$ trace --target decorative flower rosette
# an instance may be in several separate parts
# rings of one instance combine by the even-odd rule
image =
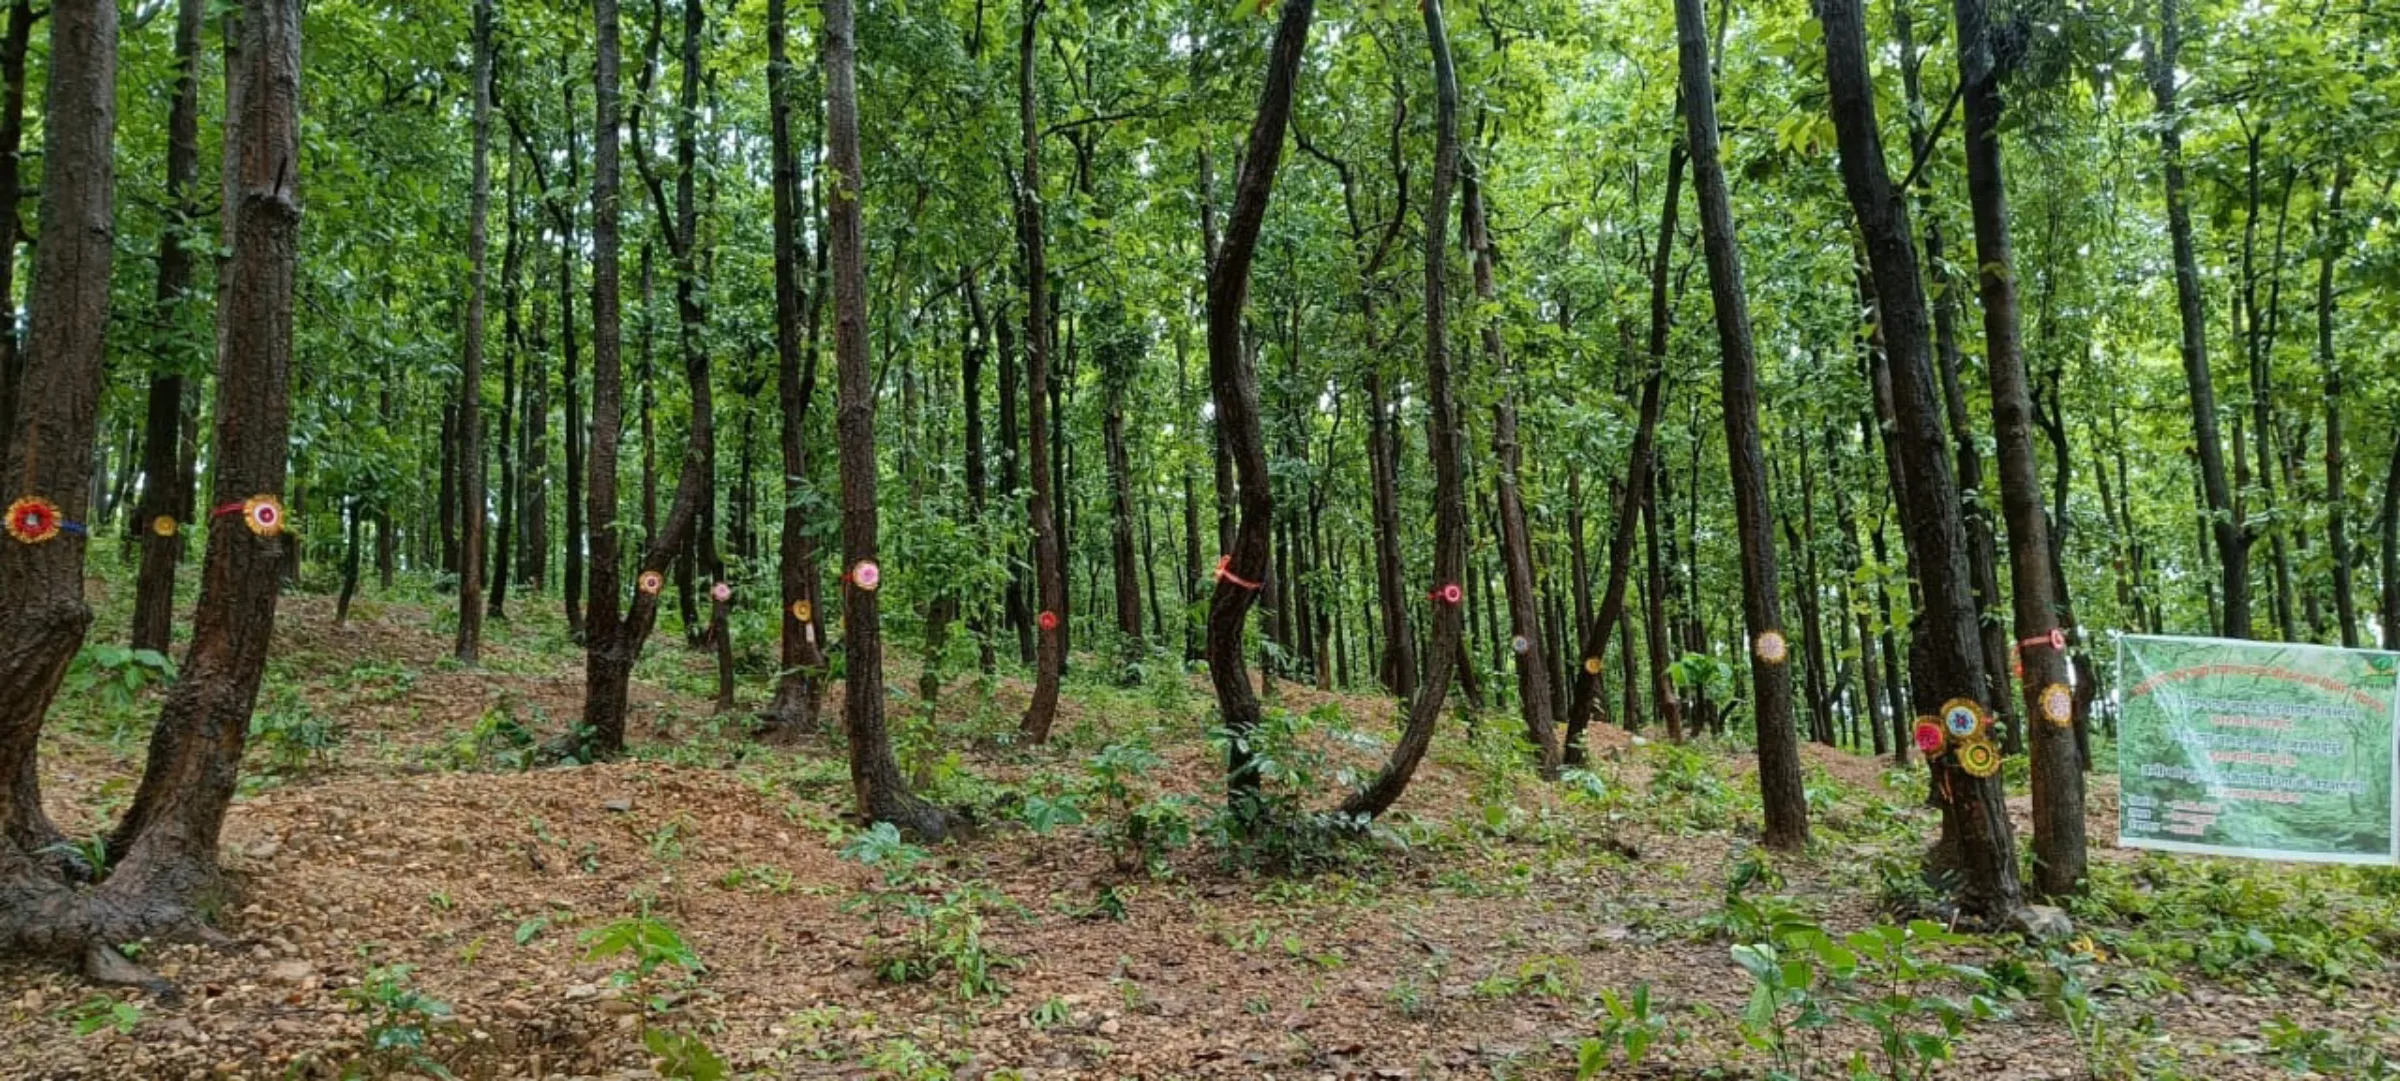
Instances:
[[[1056,612],[1044,609],[1037,617],[1037,622],[1040,628],[1045,631],[1055,631],[1060,624],[1060,619]]]
[[[2053,682],[2044,687],[2038,698],[2041,714],[2053,726],[2061,728],[2070,727],[2073,717],[2073,694],[2065,684]]]
[[[58,507],[49,500],[38,496],[25,496],[14,501],[7,509],[5,527],[9,536],[21,543],[32,545],[44,543],[53,539],[62,531],[62,518]]]
[[[1954,741],[1963,741],[1981,737],[1988,733],[1991,720],[1990,715],[1983,705],[1973,699],[1961,697],[1949,700],[1942,705],[1939,717],[1950,738]]]
[[[159,515],[154,518],[150,524],[151,532],[156,536],[162,538],[173,538],[179,530],[179,524],[176,518],[170,515]]]
[[[1956,756],[1960,769],[1973,777],[1982,778],[1992,777],[2000,771],[2003,758],[2001,750],[1988,741],[1978,740],[1961,744],[1957,749]]]
[[[728,583],[720,582],[714,585],[711,590],[711,599],[718,603],[726,603],[731,601],[733,594],[732,588]]]
[[[808,600],[802,599],[794,601],[790,608],[790,613],[795,620],[805,624],[809,622],[813,615],[813,606]]]
[[[1586,673],[1595,676],[1600,675],[1603,668],[1603,663],[1601,658],[1595,656],[1584,659],[1583,668]]]
[[[1435,602],[1454,606],[1460,604],[1463,599],[1463,589],[1458,583],[1447,583],[1432,590],[1429,594],[1429,598]]]
[[[645,570],[637,578],[637,590],[644,595],[656,596],[663,590],[664,578],[661,572],[654,570]]]
[[[1913,731],[1914,741],[1920,752],[1928,758],[1937,757],[1946,752],[1948,745],[1948,737],[1942,722],[1937,718],[1926,716],[1917,718]]]
[[[262,494],[245,499],[241,511],[245,525],[254,535],[270,538],[278,536],[283,532],[286,524],[285,510],[278,497],[271,494]]]
[[[1783,665],[1789,656],[1789,645],[1784,635],[1778,630],[1767,630],[1758,635],[1754,643],[1754,654],[1759,661],[1769,665]]]
[[[851,584],[864,592],[874,592],[880,585],[880,570],[877,564],[871,561],[863,560],[853,566],[847,576]]]

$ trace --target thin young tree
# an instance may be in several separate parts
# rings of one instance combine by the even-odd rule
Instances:
[[[468,231],[469,284],[462,330],[464,344],[459,387],[459,443],[461,551],[458,582],[459,614],[454,653],[461,664],[477,664],[485,607],[483,588],[485,540],[485,501],[481,410],[487,267],[493,49],[493,0],[475,0],[473,11],[473,158]]]
[[[1675,0],[1681,91],[1703,245],[1721,354],[1722,400],[1742,567],[1744,616],[1750,640],[1753,705],[1765,820],[1764,842],[1773,849],[1796,850],[1807,844],[1808,815],[1792,713],[1788,642],[1780,618],[1779,583],[1763,446],[1759,427],[1756,364],[1741,261],[1719,142],[1703,0]]]
[[[899,771],[885,724],[883,662],[879,602],[876,417],[875,385],[869,367],[869,351],[854,26],[851,0],[824,0],[821,46],[825,68],[827,164],[824,197],[831,270],[837,386],[836,407],[842,506],[844,648],[847,653],[843,713],[858,812],[865,820],[889,823],[928,840],[941,840],[959,825],[953,815],[913,794]]]
[[[2161,172],[2172,252],[2181,336],[2180,351],[2186,379],[2208,534],[2214,543],[2221,580],[2221,635],[2246,639],[2252,635],[2249,572],[2250,547],[2254,537],[2240,517],[2227,476],[2207,347],[2206,311],[2186,185],[2176,67],[2181,41],[2177,0],[2159,0],[2159,23],[2155,37],[2146,41],[2146,72],[2156,106]]]
[[[1314,0],[1284,0],[1269,52],[1267,72],[1245,147],[1233,200],[1207,278],[1207,342],[1217,430],[1239,478],[1239,521],[1216,582],[1209,610],[1206,655],[1223,725],[1229,731],[1227,773],[1229,806],[1245,821],[1255,824],[1259,778],[1249,741],[1263,717],[1242,653],[1246,619],[1270,570],[1274,502],[1266,457],[1256,365],[1243,344],[1243,325],[1252,265],[1281,160],[1299,69],[1313,15]]]
[[[19,413],[7,431],[0,494],[6,517],[0,531],[0,784],[9,788],[1,857],[13,864],[43,859],[39,851],[59,838],[42,807],[35,764],[42,722],[93,619],[83,590],[99,408],[110,301],[114,175],[111,151],[115,122],[117,10],[111,0],[71,0],[53,5],[42,149],[47,179],[40,194],[30,310],[30,332],[21,372]]]
[[[2024,358],[2000,130],[2003,114],[2001,84],[2007,73],[1998,60],[1994,26],[1984,0],[1953,0],[1960,68],[1963,131],[2002,498],[2008,540],[2015,633],[2023,670],[2021,691],[2031,750],[2035,890],[2044,896],[2063,897],[2079,888],[2086,866],[2082,757],[2074,736],[2074,696],[2068,685],[2068,657],[2054,607],[2052,553],[2032,432],[2032,406]]]
[[[781,612],[780,663],[774,697],[761,720],[775,734],[814,729],[822,697],[820,674],[824,661],[818,642],[816,553],[801,495],[808,477],[806,422],[814,396],[818,355],[815,334],[804,335],[802,323],[803,291],[799,281],[804,263],[799,227],[804,215],[791,119],[799,99],[794,83],[798,71],[789,58],[787,0],[768,0],[768,24],[774,296],[778,399],[782,416],[779,446],[785,481],[778,554]],[[811,307],[821,302],[821,291],[812,291],[806,301]]]
[[[595,46],[592,227],[593,396],[587,491],[590,538],[590,599],[585,626],[587,650],[585,723],[590,729],[586,750],[612,756],[622,750],[626,675],[612,668],[621,631],[622,586],[617,523],[617,477],[623,406],[622,393],[620,261],[620,25],[618,0],[594,0]]]
[[[198,96],[201,73],[200,39],[207,6],[204,0],[177,0],[174,48],[176,79],[169,112],[165,218],[159,241],[155,303],[160,334],[160,369],[151,375],[145,421],[142,500],[132,525],[142,549],[131,635],[132,648],[167,652],[171,643],[176,572],[184,547],[181,525],[191,519],[195,456],[186,453],[187,365],[205,354],[205,340],[186,333],[185,305],[189,302],[195,261],[194,229],[202,214],[194,199],[200,168]]]
[[[1029,516],[1032,528],[1036,599],[1036,686],[1019,727],[1035,743],[1046,741],[1054,718],[1065,661],[1066,584],[1058,530],[1050,409],[1052,307],[1048,289],[1040,166],[1041,148],[1036,70],[1038,24],[1045,0],[1024,0],[1019,44],[1018,99],[1023,162],[1017,181],[1015,206],[1026,303],[1024,314],[1025,368],[1029,406],[1030,448]]]

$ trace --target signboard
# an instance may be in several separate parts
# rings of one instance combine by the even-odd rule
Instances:
[[[2400,863],[2400,805],[2394,798],[2400,699],[2394,688],[2400,655],[2299,644],[2122,635],[2119,640],[2121,844],[2130,847],[2283,860],[2375,864]]]

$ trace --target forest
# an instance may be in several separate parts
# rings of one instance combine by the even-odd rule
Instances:
[[[2152,810],[2120,762],[2187,739],[2132,735],[2120,634],[2342,648],[2373,661],[2388,699],[2400,603],[2400,13],[2385,0],[1657,0],[0,0],[0,503],[0,1075],[51,1078],[2101,1078],[2400,1077],[2400,868],[2236,859],[2121,845]],[[2311,810],[2287,820],[2388,850],[2400,822]]]

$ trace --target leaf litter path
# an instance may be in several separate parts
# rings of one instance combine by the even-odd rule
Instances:
[[[766,1077],[1314,1078],[1573,1077],[1576,1045],[1597,1030],[1597,992],[1648,982],[1690,1040],[1624,1077],[1756,1076],[1733,1025],[1748,988],[1722,943],[1691,934],[1691,922],[1718,909],[1728,868],[1749,846],[1742,830],[1688,831],[1579,811],[1550,790],[1520,786],[1510,827],[1444,829],[1473,816],[1471,763],[1437,755],[1403,804],[1418,836],[1451,840],[1383,854],[1360,872],[1287,880],[1232,875],[1203,850],[1179,853],[1167,878],[1117,875],[1099,844],[1072,829],[1041,836],[1002,826],[936,852],[945,875],[984,882],[1013,901],[985,929],[1009,993],[966,1003],[944,982],[892,984],[875,979],[865,953],[868,922],[844,906],[874,875],[835,855],[846,796],[843,766],[821,742],[778,753],[719,741],[713,758],[493,773],[428,769],[493,707],[571,717],[581,675],[502,644],[484,672],[440,671],[441,637],[422,611],[393,605],[334,631],[322,602],[290,600],[278,656],[309,684],[304,696],[344,712],[351,736],[331,764],[237,803],[223,842],[239,900],[220,918],[239,948],[153,947],[143,958],[183,990],[179,1002],[147,1001],[133,1031],[75,1035],[73,1017],[95,992],[51,964],[0,964],[0,1076],[37,1078],[331,1078],[358,1061],[373,1019],[349,995],[375,966],[410,965],[413,987],[456,1011],[433,1045],[459,1077],[654,1077],[641,1009],[609,983],[616,965],[584,962],[578,935],[648,908],[683,935],[708,967],[648,1023],[701,1034],[741,1075]],[[2021,1002],[2010,1018],[1971,1028],[1946,1076],[2023,1079],[2083,1076],[2068,1030]],[[44,762],[62,823],[94,822],[95,794],[139,765],[69,738]],[[1868,854],[1841,848],[1785,864],[1789,893],[1812,901],[1837,931],[1873,921],[1869,892],[1835,879]],[[2207,1044],[2252,1031],[2274,1004],[2203,991],[2160,1005],[2162,1031]],[[1038,768],[1068,774],[1095,745],[1046,753],[981,744],[964,747],[969,768],[993,784],[1021,781]],[[653,685],[642,689],[652,750],[701,735],[706,703]],[[1157,742],[1166,764],[1148,778],[1170,792],[1212,793],[1216,760],[1197,738]],[[1599,772],[1620,787],[1648,784],[1646,758],[1621,731],[1599,728]],[[1813,747],[1812,762],[1852,783],[1878,784],[1876,763]],[[2218,1058],[2206,1077],[2284,1077],[2262,1059]],[[1065,728],[1087,723],[1100,743],[1115,712],[1069,700]],[[1365,729],[1392,713],[1379,699],[1335,699]],[[1025,688],[1003,681],[989,711],[1012,718]],[[662,640],[650,652],[701,673],[707,664]],[[1109,887],[1125,904],[1122,922],[1091,914]],[[1303,709],[1333,697],[1285,684],[1284,702]],[[1354,769],[1372,766],[1373,748],[1336,747]],[[1855,1039],[1819,1049],[1826,1063],[1858,1047]]]

